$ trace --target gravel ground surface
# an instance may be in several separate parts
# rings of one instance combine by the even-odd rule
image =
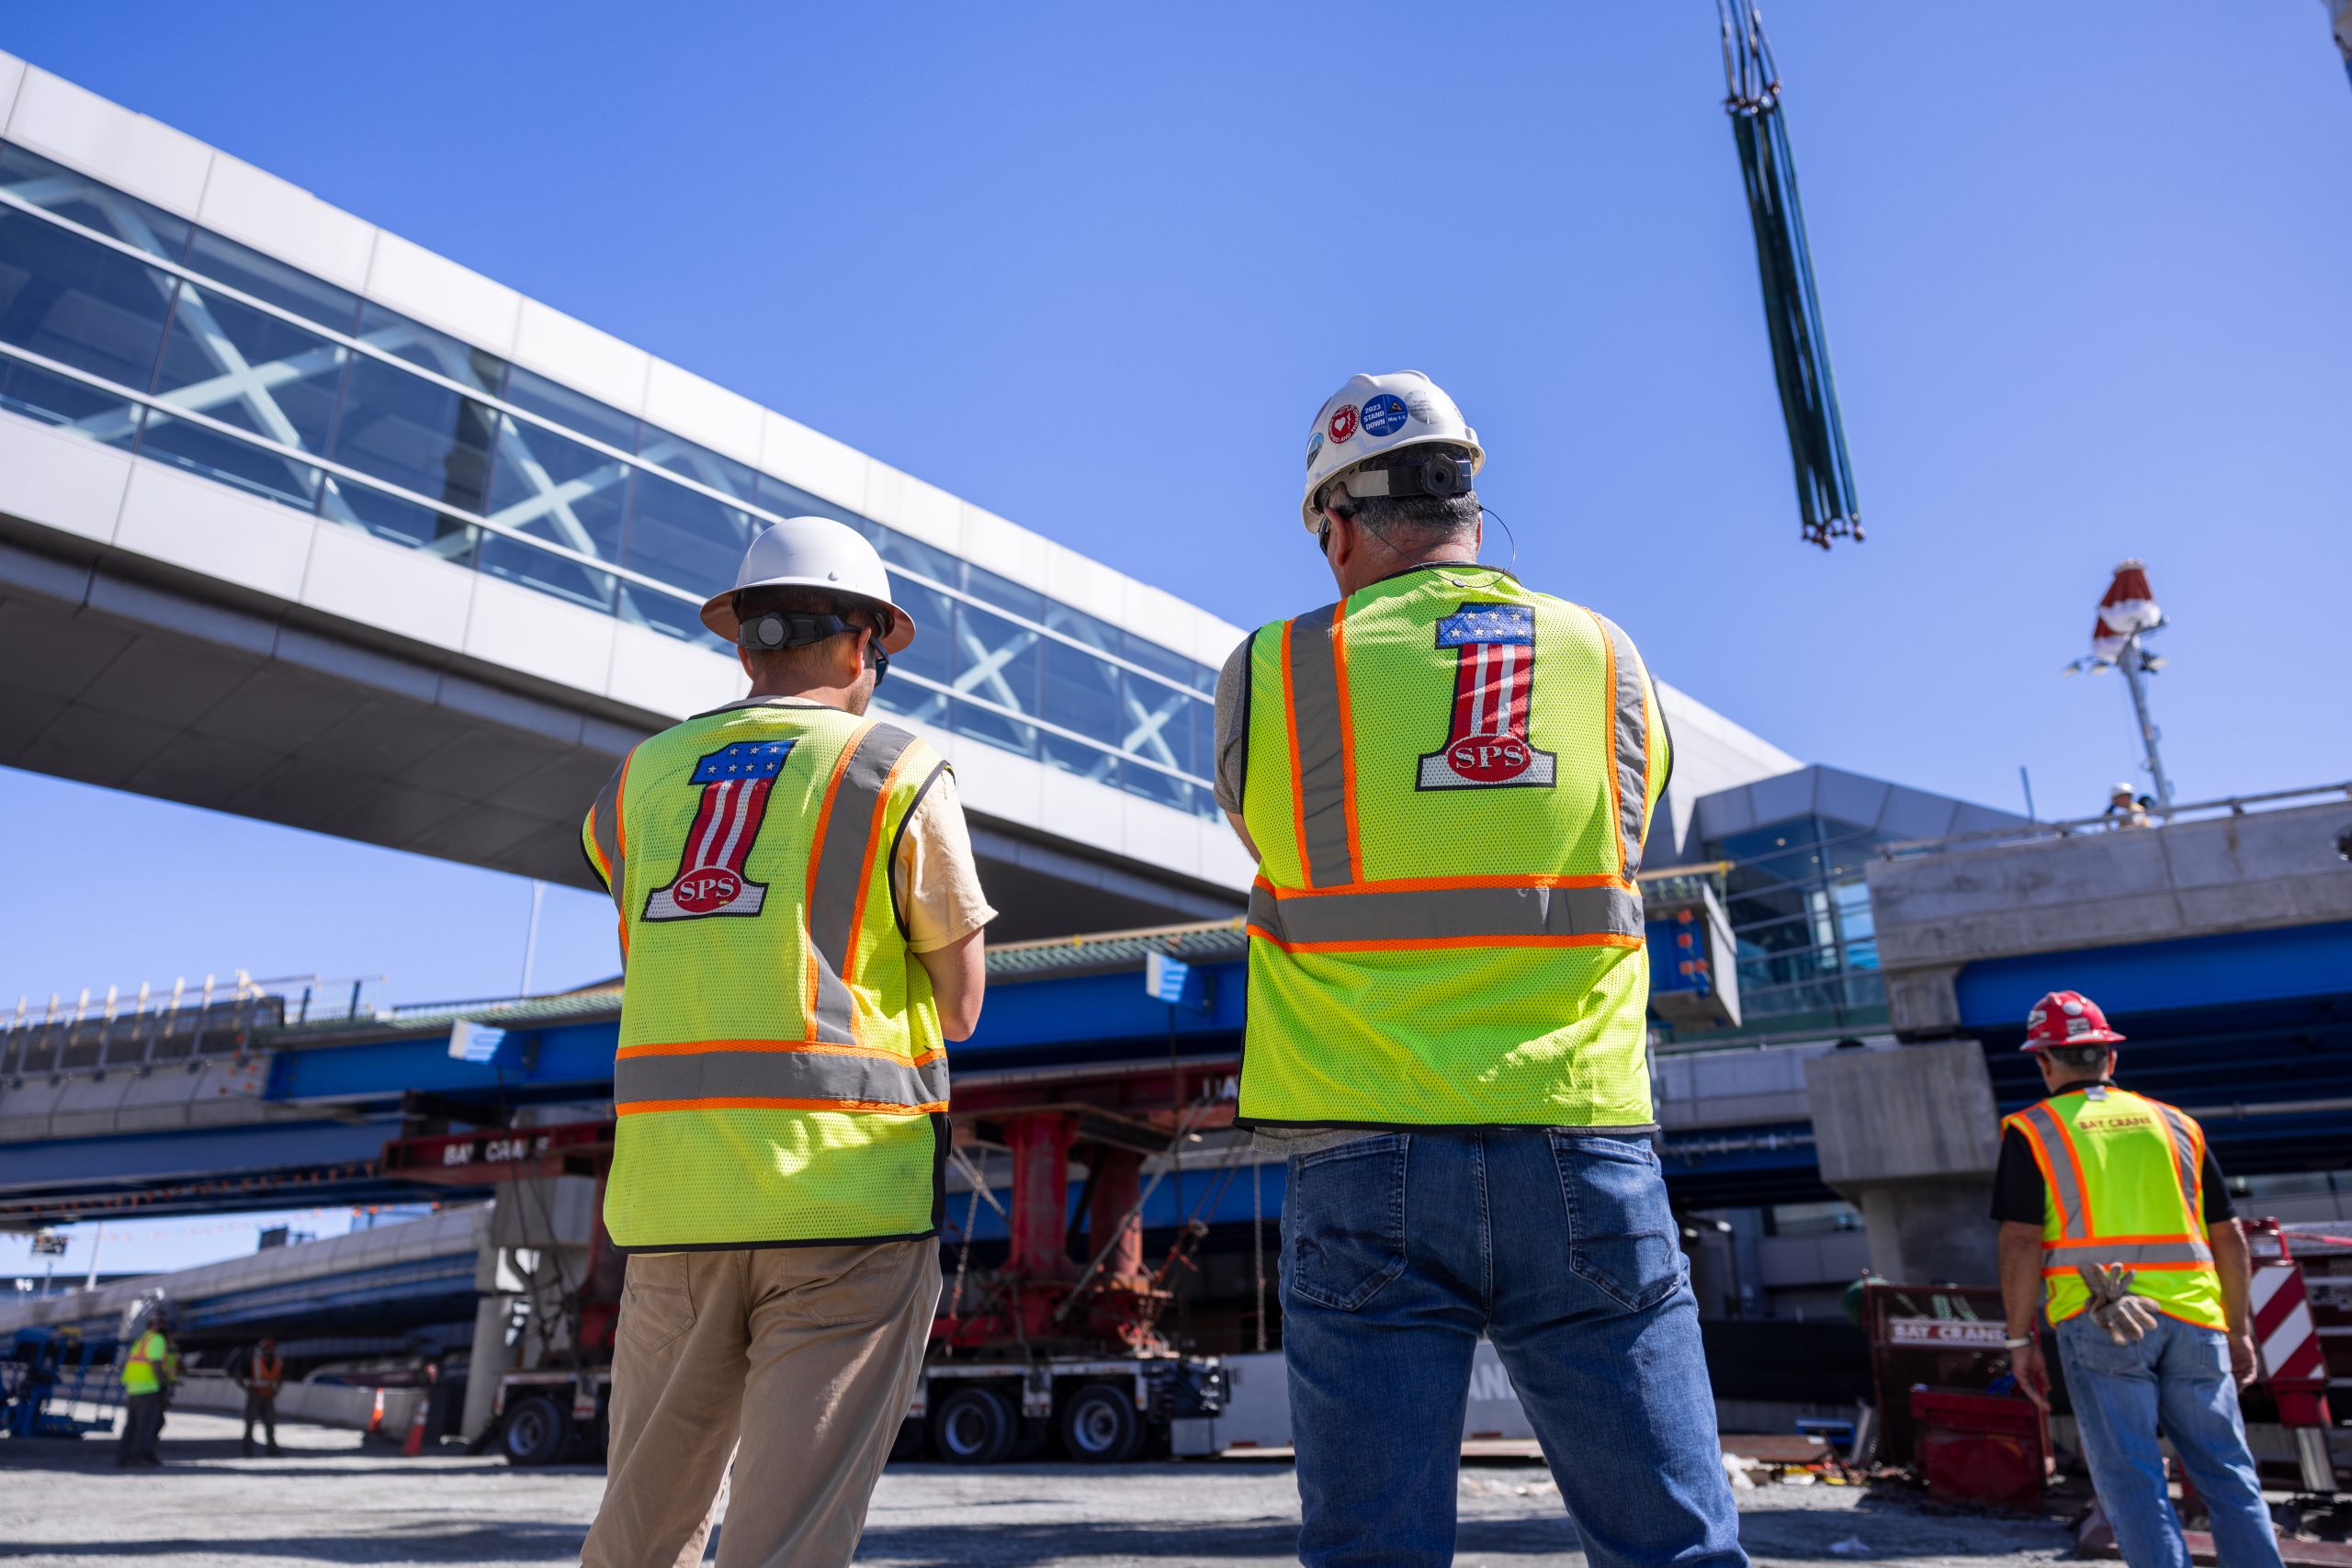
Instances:
[[[0,1561],[77,1568],[221,1568],[228,1564],[477,1564],[535,1568],[572,1562],[604,1486],[601,1469],[512,1470],[500,1460],[445,1454],[408,1461],[345,1433],[288,1427],[284,1460],[241,1460],[236,1422],[191,1413],[173,1416],[164,1438],[165,1470],[125,1474],[111,1468],[111,1442],[0,1444]],[[1133,1466],[1108,1472],[1054,1463],[967,1471],[926,1465],[893,1466],[876,1495],[860,1562],[900,1568],[1262,1568],[1292,1563],[1298,1498],[1287,1461],[1254,1460]],[[2056,1525],[1939,1514],[1849,1487],[1765,1485],[1739,1493],[1745,1542],[1759,1565],[1894,1563],[1973,1568],[2050,1562],[2072,1545]],[[1582,1563],[1576,1536],[1540,1463],[1472,1460],[1463,1470],[1458,1562],[1519,1568]]]

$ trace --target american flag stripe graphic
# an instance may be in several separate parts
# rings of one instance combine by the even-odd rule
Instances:
[[[1496,604],[1466,604],[1436,623],[1436,647],[1456,652],[1456,678],[1446,746],[1419,759],[1419,787],[1445,788],[1512,783],[1553,784],[1554,758],[1528,744],[1534,661],[1534,615],[1530,606]],[[1465,773],[1454,750],[1464,742],[1481,739],[1489,743],[1466,754],[1476,759]],[[1508,739],[1517,745],[1491,744]]]
[[[685,834],[677,874],[649,896],[643,919],[681,919],[713,914],[757,914],[763,906],[765,886],[744,878],[745,863],[757,837],[774,784],[797,741],[787,740],[736,742],[700,758],[688,782],[700,787],[695,811]]]

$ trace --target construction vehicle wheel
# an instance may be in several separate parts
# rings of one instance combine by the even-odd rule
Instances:
[[[570,1414],[553,1399],[544,1394],[530,1394],[509,1404],[502,1428],[501,1444],[509,1463],[519,1467],[552,1464],[565,1456],[571,1438]]]
[[[966,1386],[940,1401],[933,1418],[931,1440],[939,1457],[948,1462],[965,1465],[995,1464],[1009,1457],[1020,1430],[1012,1402],[998,1391],[983,1386]]]
[[[1085,1462],[1110,1464],[1132,1461],[1140,1449],[1145,1432],[1128,1388],[1121,1384],[1093,1383],[1078,1390],[1064,1404],[1058,1425],[1063,1448],[1071,1459]]]

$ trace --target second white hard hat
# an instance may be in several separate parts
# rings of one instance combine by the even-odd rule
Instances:
[[[893,655],[909,647],[917,633],[913,618],[893,600],[891,586],[881,558],[872,543],[854,528],[835,520],[814,515],[785,519],[754,537],[744,555],[733,586],[704,601],[699,615],[706,626],[732,644],[741,627],[734,603],[737,593],[749,588],[800,586],[831,592],[890,611],[893,625],[880,645]]]
[[[1467,448],[1474,475],[1483,465],[1483,449],[1454,401],[1422,372],[1408,370],[1385,375],[1356,374],[1319,409],[1306,446],[1306,482],[1301,511],[1308,533],[1317,533],[1322,519],[1315,500],[1318,491],[1343,469],[1380,454],[1415,446],[1442,443]]]

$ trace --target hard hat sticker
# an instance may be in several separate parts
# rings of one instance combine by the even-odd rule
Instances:
[[[1425,424],[1435,425],[1440,423],[1435,398],[1426,390],[1415,393],[1406,400],[1407,409],[1411,417]]]
[[[1311,434],[1306,452],[1306,465],[1311,469],[1324,444],[1325,439],[1321,431],[1317,430]]]
[[[1394,394],[1383,393],[1366,400],[1362,407],[1361,423],[1365,433],[1374,437],[1385,437],[1402,429],[1407,423],[1408,410],[1405,401]]]
[[[1332,442],[1343,442],[1351,438],[1356,431],[1358,421],[1358,410],[1356,404],[1344,404],[1331,414],[1329,423],[1329,434]]]

